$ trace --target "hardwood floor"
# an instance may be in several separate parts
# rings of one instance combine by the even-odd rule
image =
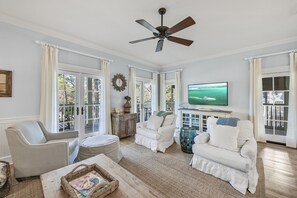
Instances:
[[[286,198],[288,197],[293,198],[297,198],[297,149],[293,149],[285,147],[286,146],[270,143],[258,143],[258,157],[263,159],[264,168],[265,176],[265,189],[267,198]],[[134,138],[132,136],[127,138],[121,139],[121,145],[123,146],[134,142]]]
[[[266,196],[275,198],[292,197],[297,197],[297,150],[280,145],[269,143],[263,144],[265,143],[258,143],[258,157],[263,158],[265,177],[265,182]]]

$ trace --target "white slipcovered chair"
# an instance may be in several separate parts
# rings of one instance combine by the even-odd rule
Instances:
[[[16,124],[6,129],[6,133],[9,147],[14,167],[14,173],[16,178],[20,178],[24,177],[35,176],[66,166],[74,162],[78,152],[79,146],[78,132],[65,132],[51,133],[47,131],[44,127],[41,122],[35,121],[28,121]]]
[[[207,126],[208,132],[202,133],[194,138],[195,143],[192,148],[194,154],[190,164],[194,168],[229,182],[234,188],[243,194],[245,194],[247,189],[252,193],[256,192],[256,188],[258,181],[258,175],[256,167],[257,151],[257,144],[253,134],[253,125],[250,121],[246,120],[242,121],[238,121],[237,125],[238,135],[237,142],[238,148],[234,151],[214,146],[210,142],[210,135],[209,131],[212,124],[215,125],[217,120],[218,119],[209,117],[207,121]]]
[[[156,127],[156,129],[154,130],[147,127],[150,120],[146,122],[140,123],[137,124],[136,132],[135,137],[135,143],[141,145],[142,145],[150,149],[155,152],[160,151],[164,153],[166,149],[172,145],[174,141],[173,137],[176,127],[176,116],[177,115],[173,114],[165,117],[164,121],[162,126]]]

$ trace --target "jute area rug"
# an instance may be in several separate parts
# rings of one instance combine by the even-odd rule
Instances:
[[[247,191],[245,196],[233,188],[229,183],[207,174],[192,168],[189,164],[192,157],[192,154],[183,153],[178,144],[173,144],[170,148],[166,150],[166,153],[155,153],[144,147],[133,143],[122,147],[123,158],[119,164],[126,169],[142,180],[142,181],[156,189],[166,197],[175,198],[188,198],[195,197],[208,198],[247,197],[265,197],[265,188],[263,164],[262,159],[257,159],[257,168],[259,175],[259,180],[257,190],[254,195]]]

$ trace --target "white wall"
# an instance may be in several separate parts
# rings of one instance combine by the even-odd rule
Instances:
[[[156,68],[151,68],[141,64],[125,59],[111,55],[99,52],[99,51],[80,46],[38,33],[27,30],[1,22],[0,25],[0,69],[13,70],[13,96],[10,98],[0,98],[0,118],[11,118],[27,116],[35,116],[39,115],[40,89],[40,76],[41,54],[41,47],[33,42],[36,40],[40,40],[47,41],[73,49],[114,60],[114,61],[111,65],[111,79],[115,73],[122,73],[128,81],[128,65],[132,65],[152,70],[156,70]],[[59,62],[77,65],[87,67],[100,69],[100,60],[94,59],[64,51],[59,51]],[[122,92],[118,92],[111,87],[111,108],[122,107],[125,101],[124,96],[128,95],[128,87]],[[136,74],[142,77],[148,77],[151,75],[146,72],[138,72]]]
[[[188,101],[187,93],[188,95],[188,84],[198,83],[221,82],[229,81],[229,105],[225,107],[221,106],[202,106],[196,105],[197,109],[198,107],[220,109],[233,111],[233,115],[242,119],[248,119],[249,97],[249,62],[243,60],[244,57],[248,57],[256,55],[282,51],[284,50],[297,49],[297,42],[289,44],[283,45],[241,53],[208,60],[200,61],[176,67],[164,68],[163,71],[168,71],[180,68],[183,68],[181,77],[182,85],[183,103]],[[289,65],[289,55],[281,55],[265,58],[262,60],[263,68],[269,68]],[[175,75],[169,74],[167,78],[169,79],[174,78]]]
[[[0,22],[0,69],[9,70],[13,70],[13,77],[12,88],[13,90],[12,97],[0,97],[0,159],[10,161],[9,151],[5,133],[5,129],[12,124],[26,120],[39,119],[40,87],[40,80],[41,54],[42,50],[40,45],[35,44],[35,40],[47,41],[79,51],[92,54],[114,60],[110,69],[112,78],[115,73],[122,73],[128,81],[128,65],[132,65],[153,70],[156,68],[151,68],[136,62],[99,52],[95,50],[80,46],[41,34]],[[94,59],[64,51],[59,51],[59,62],[93,68],[100,69],[100,60]],[[111,85],[111,108],[122,108],[125,101],[124,98],[128,93],[128,88],[121,92],[115,91]],[[151,73],[145,72],[137,71],[137,75],[143,77],[150,77]]]

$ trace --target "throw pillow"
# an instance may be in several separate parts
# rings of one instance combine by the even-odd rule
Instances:
[[[175,115],[173,114],[169,115],[167,115],[164,120],[162,126],[168,126],[172,125],[175,119]]]
[[[152,115],[149,119],[147,124],[147,128],[153,130],[157,131],[160,127],[164,119],[163,117],[155,116],[157,115]]]
[[[238,143],[238,147],[240,148],[244,145],[247,140],[254,138],[253,129],[253,125],[251,121],[247,120],[243,120],[238,122],[239,133],[237,141]]]
[[[225,149],[233,151],[238,151],[237,145],[237,141],[239,130],[237,127],[224,126],[222,125],[211,124],[210,127],[210,139],[209,143],[214,146]]]
[[[237,123],[240,119],[232,117],[228,118],[219,117],[216,123],[218,125],[225,125],[235,127],[237,126]]]
[[[157,116],[159,116],[164,118],[163,122],[164,122],[164,121],[166,117],[167,116],[173,114],[173,112],[167,111],[159,111],[157,114]],[[163,126],[163,124],[162,122],[161,126]]]
[[[210,133],[210,125],[214,124],[215,126],[216,124],[216,123],[218,119],[219,118],[209,117],[207,119],[207,132]]]
[[[173,112],[167,111],[159,111],[157,114],[157,116],[160,116],[161,118],[161,116],[165,118],[168,114],[169,115],[173,114]]]

